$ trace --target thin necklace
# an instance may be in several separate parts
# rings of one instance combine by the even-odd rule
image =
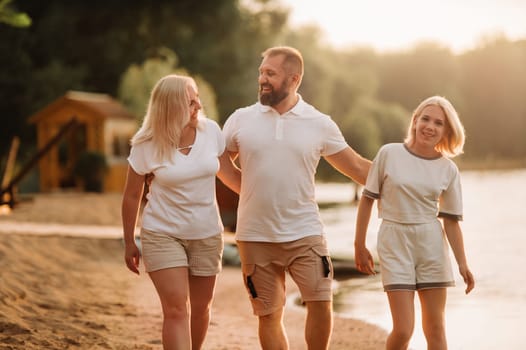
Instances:
[[[175,149],[179,151],[180,150],[191,149],[195,143],[195,139],[194,138],[194,143],[190,145],[186,146],[178,147]],[[194,128],[195,135],[196,137],[196,131]]]

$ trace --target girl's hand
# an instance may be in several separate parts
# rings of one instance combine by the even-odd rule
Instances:
[[[459,266],[459,271],[466,285],[465,294],[468,294],[474,289],[475,285],[475,281],[473,275],[469,269],[469,268],[461,266],[460,268]]]
[[[359,271],[366,274],[372,275],[376,274],[374,267],[374,261],[372,255],[366,247],[356,248],[355,246],[355,263],[358,270]]]

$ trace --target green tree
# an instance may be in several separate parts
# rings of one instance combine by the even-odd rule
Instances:
[[[4,23],[11,26],[16,27],[27,27],[31,25],[31,18],[25,13],[19,12],[15,10],[11,4],[11,0],[0,0],[0,23]]]
[[[352,147],[358,152],[367,158],[372,159],[376,154],[379,148],[386,143],[399,142],[403,141],[410,116],[407,111],[397,104],[385,103],[372,98],[365,97],[357,101],[356,103],[349,111],[341,126],[344,135]]]
[[[147,106],[151,91],[159,79],[169,74],[174,74],[189,75],[185,69],[178,67],[178,60],[176,54],[168,48],[159,49],[158,57],[148,59],[141,65],[134,64],[129,67],[122,77],[119,91],[119,98],[127,107],[141,121],[146,111]],[[208,117],[217,121],[218,117],[215,95],[212,87],[204,79],[199,76],[194,77],[198,86],[200,95],[200,99],[203,106],[203,111]]]
[[[506,158],[526,158],[526,101],[525,96],[526,82],[526,41],[511,42],[505,38],[497,37],[486,41],[478,48],[462,55],[460,59],[462,76],[461,87],[461,105],[459,111],[467,131],[466,154],[479,159]]]
[[[329,55],[331,55],[330,49],[322,46],[321,39],[322,35],[321,31],[317,26],[311,25],[307,25],[296,29],[287,31],[283,35],[283,44],[297,48],[301,52],[304,59],[304,69],[305,73],[299,91],[305,101],[311,104],[324,113],[330,113],[330,109],[332,97],[332,91],[333,79],[330,62]]]
[[[140,0],[136,1],[112,0],[81,2],[61,0],[30,0],[18,1],[0,0],[0,92],[2,127],[0,131],[0,154],[5,155],[14,134],[21,137],[20,159],[34,146],[33,130],[26,122],[27,117],[71,89],[105,93],[115,96],[120,93],[127,103],[134,103],[138,116],[144,114],[145,99],[151,88],[140,75],[147,74],[149,79],[159,79],[159,74],[182,70],[195,77],[203,96],[216,97],[217,117],[220,124],[237,108],[255,102],[257,98],[257,69],[261,61],[260,53],[269,46],[284,44],[298,47],[304,55],[306,73],[300,91],[305,100],[330,116],[349,133],[351,142],[358,141],[363,135],[351,135],[363,125],[364,140],[354,145],[368,153],[379,144],[399,140],[398,115],[407,116],[423,98],[437,94],[449,98],[458,109],[467,131],[466,158],[505,157],[526,157],[526,108],[523,96],[526,89],[526,41],[510,41],[501,37],[487,39],[477,48],[461,55],[454,55],[446,48],[435,43],[422,43],[409,50],[379,55],[371,49],[337,50],[325,43],[321,30],[313,26],[294,29],[288,27],[288,11],[279,0]],[[26,28],[14,27],[1,18],[12,18],[13,13],[27,14],[32,24]],[[166,59],[163,49],[177,53],[176,64]],[[208,115],[214,117],[213,102],[203,101]],[[125,84],[138,90],[124,92]]]
[[[431,42],[419,44],[409,51],[392,53],[382,56],[379,66],[379,83],[378,98],[383,101],[397,103],[409,110],[416,108],[417,104],[425,98],[434,95],[439,95],[451,98],[458,94],[459,70],[458,61],[449,49]]]
[[[26,118],[70,89],[104,93],[117,96],[121,78],[128,68],[158,57],[160,48],[167,48],[177,53],[180,67],[185,69],[189,74],[207,81],[210,85],[203,84],[200,88],[202,95],[208,89],[217,93],[217,114],[222,121],[237,107],[253,102],[257,95],[257,68],[262,50],[275,43],[287,19],[287,12],[275,6],[277,1],[262,1],[257,10],[246,8],[237,0],[179,0],[143,0],[137,1],[113,0],[81,2],[61,0],[26,0],[19,3],[20,11],[28,14],[32,19],[32,25],[24,30],[0,23],[0,99],[5,102],[0,105],[0,114],[3,119],[3,126],[0,130],[0,154],[6,154],[11,139],[15,134],[22,137],[21,153],[33,144],[32,130],[26,123]],[[214,114],[212,101],[204,101],[209,115]]]
[[[197,73],[206,79],[213,87],[217,97],[219,114],[221,124],[235,109],[256,102],[258,87],[257,83],[258,69],[261,59],[261,52],[270,46],[280,43],[288,18],[288,11],[280,7],[278,1],[261,0],[243,1],[244,6],[239,6],[237,1],[222,1],[208,0],[213,3],[218,3],[216,11],[207,16],[201,16],[197,13],[193,14],[188,20],[195,24],[196,32],[196,39],[176,41],[172,48],[178,55],[182,66],[186,67],[191,74]]]

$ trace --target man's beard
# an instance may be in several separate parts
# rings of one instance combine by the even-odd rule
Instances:
[[[287,90],[287,84],[284,80],[280,87],[276,90],[269,84],[264,84],[260,85],[259,90],[259,100],[262,105],[274,106],[278,104],[286,98],[289,94]],[[271,91],[267,93],[261,93],[262,86],[269,87],[271,88]]]

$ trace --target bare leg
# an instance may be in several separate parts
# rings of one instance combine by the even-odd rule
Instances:
[[[393,324],[393,328],[386,341],[386,350],[398,350],[407,349],[414,329],[415,316],[414,313],[414,296],[415,292],[411,291],[389,291],[387,294],[389,302]]]
[[[201,349],[203,343],[207,332],[210,320],[212,299],[213,300],[216,277],[215,275],[206,277],[194,276],[190,276],[189,279],[190,292],[191,312],[191,327],[192,349],[197,350]]]
[[[422,326],[428,345],[427,350],[447,350],[447,344],[445,326],[445,309],[447,296],[447,292],[446,288],[437,288],[435,289],[429,289],[418,291],[422,310]]]
[[[286,336],[284,327],[283,322],[283,307],[277,311],[271,314],[263,316],[259,316],[259,337],[261,346],[263,350],[287,350],[289,347],[288,340]]]
[[[328,349],[330,339],[332,330],[332,301],[312,301],[310,302],[306,302],[307,310],[307,315],[305,331],[305,336],[308,347],[309,350],[324,350]]]
[[[148,273],[150,276],[158,293],[161,302],[163,313],[163,321],[162,338],[164,350],[191,349],[190,325],[189,316],[190,312],[188,278],[188,271],[186,267],[179,267],[160,270]]]

